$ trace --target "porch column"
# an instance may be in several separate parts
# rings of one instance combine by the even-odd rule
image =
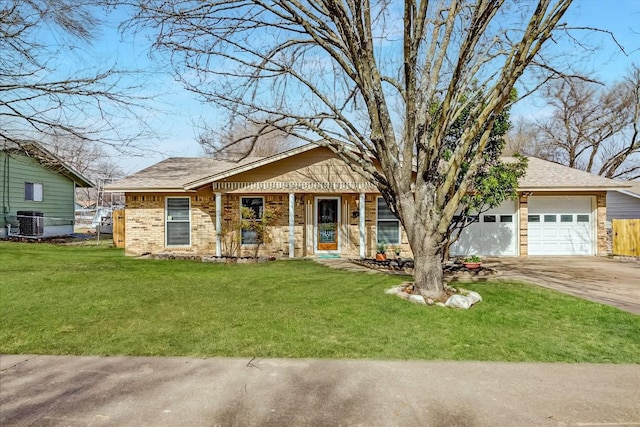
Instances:
[[[295,253],[295,193],[289,193],[289,257],[294,259]]]
[[[222,213],[222,192],[215,192],[216,214],[215,224],[216,236],[216,256],[221,257],[221,229],[222,217],[221,219]]]
[[[359,245],[360,258],[366,258],[365,237],[365,194],[360,192],[359,197]]]

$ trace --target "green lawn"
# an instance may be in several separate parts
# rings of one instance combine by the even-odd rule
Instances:
[[[485,301],[467,311],[418,306],[383,293],[384,289],[401,282],[401,278],[379,274],[358,274],[332,270],[310,261],[301,260],[249,265],[231,265],[176,261],[161,261],[126,258],[121,250],[103,247],[7,243],[0,243],[0,353],[74,354],[83,355],[132,355],[408,359],[640,363],[640,316],[532,286],[500,282],[465,285],[481,293]]]

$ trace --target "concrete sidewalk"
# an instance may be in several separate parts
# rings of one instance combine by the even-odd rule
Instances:
[[[640,365],[544,364],[516,363],[306,360],[264,359],[222,359],[121,357],[31,356],[1,355],[0,363],[0,425],[131,426],[413,426],[640,426]]]

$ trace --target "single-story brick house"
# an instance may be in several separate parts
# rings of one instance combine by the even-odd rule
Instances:
[[[266,208],[278,208],[281,213],[271,231],[271,242],[261,250],[261,254],[279,257],[304,257],[331,254],[349,257],[374,257],[378,241],[401,248],[403,257],[410,255],[410,249],[400,223],[391,212],[375,187],[352,170],[327,148],[309,144],[274,156],[263,158],[248,158],[236,163],[204,158],[169,158],[106,187],[107,191],[124,192],[126,197],[125,224],[125,251],[132,255],[147,253],[195,253],[203,255],[230,255],[225,230],[243,206],[250,208],[260,217]],[[522,256],[533,255],[606,255],[606,191],[625,187],[622,183],[531,157],[527,174],[520,182],[518,201],[507,201],[498,208],[479,216],[452,249],[452,253],[466,254]],[[252,234],[236,232],[237,255],[249,255],[254,247]]]

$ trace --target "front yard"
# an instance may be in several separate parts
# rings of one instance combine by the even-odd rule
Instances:
[[[121,250],[102,247],[12,243],[0,242],[0,353],[26,353],[51,354],[335,358],[476,360],[619,363],[640,363],[640,316],[532,286],[500,282],[465,285],[481,294],[485,300],[467,311],[418,306],[382,292],[403,279],[381,274],[361,274],[332,270],[308,260],[280,261],[264,264],[225,265],[171,260],[160,261],[126,258]]]

